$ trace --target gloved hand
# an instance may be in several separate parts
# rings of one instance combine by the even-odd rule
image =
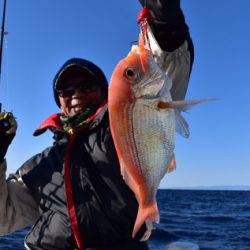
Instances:
[[[15,136],[17,127],[17,123],[12,113],[8,112],[4,112],[0,113],[0,163],[3,161],[8,149],[8,148],[12,141]]]
[[[167,24],[175,24],[177,23],[179,18],[183,18],[183,16],[180,7],[180,0],[139,0],[139,1],[143,7],[147,7],[150,11],[153,18],[159,21],[164,21],[169,23]]]
[[[150,23],[151,29],[156,39],[160,46],[164,51],[171,52],[180,47],[182,43],[186,40],[190,40],[189,31],[187,26],[185,20],[183,13],[180,7],[180,0],[139,0],[142,6],[148,8],[152,18],[152,20]]]

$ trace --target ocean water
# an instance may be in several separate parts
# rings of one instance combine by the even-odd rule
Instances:
[[[159,190],[157,197],[161,220],[159,225],[156,225],[149,243],[150,250],[165,250],[170,243],[177,242],[185,242],[197,244],[201,250],[250,250],[250,191],[204,191],[170,190]],[[9,250],[23,249],[23,240],[27,230],[21,230],[6,237],[0,237],[0,249]]]

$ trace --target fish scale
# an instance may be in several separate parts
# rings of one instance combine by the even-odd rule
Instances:
[[[168,110],[163,112],[157,111],[146,105],[147,101],[140,100],[135,103],[133,113],[133,121],[135,144],[136,149],[138,153],[138,161],[141,168],[143,172],[142,175],[149,188],[147,189],[151,192],[145,197],[147,197],[147,203],[153,202],[154,195],[152,191],[152,188],[156,190],[160,182],[160,181],[167,171],[167,167],[170,162],[172,158],[174,148],[175,140],[175,118],[173,110]]]
[[[139,164],[138,159],[138,157],[136,157],[136,153],[133,146],[132,148],[130,143],[134,141],[132,127],[133,129],[132,123],[133,105],[129,104],[127,104],[119,111],[119,117],[118,114],[115,118],[117,124],[120,124],[120,126],[114,127],[115,133],[120,135],[120,139],[121,138],[118,142],[119,146],[118,148],[123,149],[125,149],[121,155],[120,161],[122,170],[122,171],[126,170],[123,168],[124,163],[132,165],[137,165]]]

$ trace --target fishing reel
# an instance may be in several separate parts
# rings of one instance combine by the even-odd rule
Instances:
[[[13,134],[16,132],[17,128],[17,123],[15,118],[13,114],[13,113],[4,111],[0,113],[0,133]]]

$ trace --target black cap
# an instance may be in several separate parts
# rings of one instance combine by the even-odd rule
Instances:
[[[87,78],[96,79],[96,82],[101,88],[104,92],[104,97],[107,98],[108,92],[108,83],[106,78],[103,72],[98,66],[91,62],[87,60],[79,58],[72,58],[65,62],[56,75],[53,81],[53,87],[54,97],[57,105],[60,107],[60,104],[58,96],[56,89],[59,89],[61,84],[65,78],[70,77],[68,76],[78,74],[82,74],[86,75]]]

